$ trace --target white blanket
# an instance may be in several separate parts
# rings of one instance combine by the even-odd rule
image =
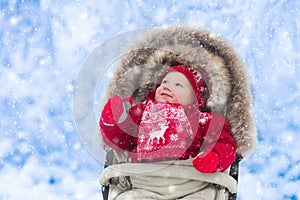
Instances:
[[[208,174],[204,174],[194,169],[194,168],[191,164],[191,159],[188,160],[183,160],[152,163],[128,163],[112,165],[104,169],[100,177],[100,183],[103,185],[108,185],[111,178],[119,177],[121,184],[115,185],[110,185],[109,199],[119,200],[134,199],[144,200],[149,199],[165,200],[178,199],[226,199],[225,187],[229,192],[236,193],[237,189],[237,181],[229,175],[228,172],[219,172]],[[131,186],[129,189],[128,183],[122,182],[126,176],[130,176],[130,182]]]

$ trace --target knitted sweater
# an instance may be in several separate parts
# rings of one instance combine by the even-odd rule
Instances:
[[[101,131],[104,142],[109,145],[112,149],[119,151],[129,151],[129,157],[132,162],[150,162],[168,160],[185,159],[198,157],[194,162],[195,168],[202,172],[207,172],[224,171],[230,166],[235,159],[236,145],[233,138],[230,133],[230,127],[222,115],[218,113],[214,113],[200,112],[197,105],[182,106],[178,104],[163,103],[159,103],[151,99],[131,107],[128,111],[118,104],[112,105],[114,97],[104,106],[100,120]],[[120,100],[124,102],[128,102],[128,98]]]

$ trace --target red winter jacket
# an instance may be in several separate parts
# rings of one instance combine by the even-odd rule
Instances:
[[[151,99],[131,107],[133,99],[129,98],[122,98],[115,96],[108,101],[103,110],[99,122],[104,142],[115,150],[130,152],[130,157],[133,162],[150,162],[174,159],[183,159],[194,158],[193,163],[194,167],[201,172],[206,173],[226,170],[232,163],[235,159],[236,151],[236,145],[234,140],[230,133],[230,127],[221,114],[217,113],[200,112],[197,105],[182,106],[178,104],[163,103],[159,103]]]

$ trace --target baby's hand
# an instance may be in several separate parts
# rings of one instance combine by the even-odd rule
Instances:
[[[132,135],[127,133],[135,133],[134,130],[135,127],[131,126],[130,119],[131,119],[127,113],[128,110],[131,106],[131,102],[133,102],[133,98],[122,98],[116,95],[111,98],[108,101],[105,105],[102,111],[99,123],[103,140],[104,142],[112,148],[119,151],[127,150],[131,149],[133,144]]]
[[[120,96],[116,95],[109,99],[102,112],[102,115],[111,116],[114,122],[118,124],[124,122],[128,115],[127,112],[131,107],[133,100],[132,98],[121,98]]]
[[[199,171],[203,173],[211,173],[216,172],[219,164],[219,158],[218,154],[213,151],[210,151],[210,152],[199,154],[193,161],[193,166]]]

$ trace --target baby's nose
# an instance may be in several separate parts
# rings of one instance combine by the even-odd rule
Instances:
[[[163,89],[166,90],[171,91],[170,87],[166,86],[168,85],[163,85]]]

